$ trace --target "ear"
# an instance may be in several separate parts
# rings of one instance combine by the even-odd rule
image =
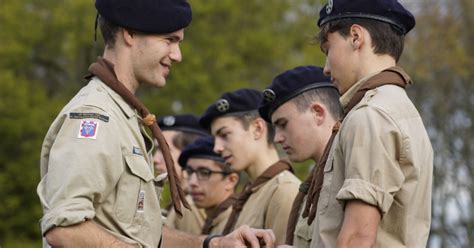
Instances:
[[[127,46],[131,46],[133,44],[134,40],[135,33],[134,32],[124,28],[121,28],[121,32],[120,32],[123,38],[124,42]]]
[[[315,102],[311,104],[310,109],[316,124],[318,125],[318,126],[323,124],[325,119],[327,116],[327,110],[325,106],[318,102]]]
[[[364,28],[361,26],[357,24],[353,24],[350,29],[350,36],[349,36],[351,44],[354,50],[360,49],[365,42],[365,35]]]
[[[226,191],[234,191],[235,189],[235,188],[239,182],[240,177],[239,176],[237,173],[231,173],[225,178],[227,178],[227,182],[225,188]]]
[[[255,140],[257,140],[263,137],[265,137],[267,129],[266,121],[261,118],[256,118],[253,122],[252,127],[253,127],[251,131],[253,135]]]

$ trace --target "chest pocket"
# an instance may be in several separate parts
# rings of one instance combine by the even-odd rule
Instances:
[[[300,242],[302,242],[309,245],[312,239],[313,229],[313,224],[309,226],[308,226],[307,222],[307,218],[303,218],[300,216],[296,225],[294,234],[295,236],[294,243],[295,247],[301,246]]]
[[[324,179],[320,195],[320,199],[318,205],[318,210],[325,211],[329,204],[331,187],[333,181],[334,175],[334,149],[331,149],[329,156],[324,168]]]
[[[125,170],[118,183],[115,210],[115,214],[118,220],[125,223],[134,224],[144,224],[143,214],[146,210],[146,202],[150,200],[150,194],[155,194],[155,192],[150,192],[149,187],[146,187],[153,178],[152,173],[147,163],[143,157],[132,155],[128,155],[124,157],[127,169],[129,170]]]

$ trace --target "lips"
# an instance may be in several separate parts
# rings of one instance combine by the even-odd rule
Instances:
[[[229,156],[225,156],[223,157],[225,165],[226,164],[230,164],[232,157],[232,155],[227,155]]]
[[[164,69],[164,75],[165,77],[169,74],[171,65],[169,65],[164,63],[160,63],[161,65]]]
[[[194,202],[195,201],[199,201],[204,200],[202,199],[206,196],[203,193],[191,192],[191,196]]]

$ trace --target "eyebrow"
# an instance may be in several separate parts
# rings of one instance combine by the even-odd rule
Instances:
[[[173,41],[178,42],[185,40],[183,39],[179,36],[174,34],[165,34],[164,37],[167,38],[171,38]]]
[[[277,126],[282,124],[280,123],[286,120],[284,119],[286,118],[281,117],[279,118],[275,121],[274,120],[273,125]]]
[[[224,126],[220,128],[215,132],[214,136],[220,135],[224,130],[226,127],[227,126]]]

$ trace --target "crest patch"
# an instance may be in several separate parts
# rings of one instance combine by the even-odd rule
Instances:
[[[93,121],[83,120],[82,122],[81,120],[78,136],[78,138],[91,139],[96,139],[98,131],[99,126],[99,122]]]
[[[142,190],[139,192],[138,199],[137,208],[137,212],[144,212],[145,196],[145,192],[146,191]]]

